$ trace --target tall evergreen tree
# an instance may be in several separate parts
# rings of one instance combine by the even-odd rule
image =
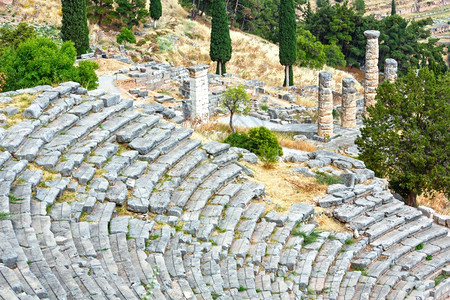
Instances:
[[[114,16],[114,9],[113,5],[115,0],[87,0],[87,15],[89,20],[96,22],[100,27],[103,23],[107,25],[111,23]]]
[[[150,0],[150,10],[149,8],[151,18],[153,19],[154,24],[154,29],[156,29],[156,21],[159,20],[162,15],[162,9],[161,0]]]
[[[210,56],[211,60],[217,62],[217,73],[221,76],[225,67],[225,63],[231,59],[232,52],[232,48],[226,11],[225,2],[222,0],[213,0],[212,15],[211,35],[210,44]]]
[[[74,44],[78,55],[84,54],[88,51],[89,47],[89,31],[87,22],[86,7],[86,0],[62,0],[62,17],[61,36],[63,41],[72,41]]]
[[[116,13],[121,19],[123,23],[127,25],[127,27],[131,29],[134,26],[136,26],[143,22],[145,17],[147,17],[149,13],[145,6],[147,1],[143,0],[115,0],[117,5],[116,9]]]
[[[289,79],[290,77],[289,67],[295,63],[296,59],[296,22],[294,6],[293,0],[281,0],[280,5],[279,28],[279,56],[280,62],[285,68],[285,78],[284,85],[288,86],[294,81]]]
[[[396,7],[395,0],[392,0],[391,7],[391,15],[395,15],[396,13]]]

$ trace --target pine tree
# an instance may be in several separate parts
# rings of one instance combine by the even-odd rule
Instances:
[[[289,67],[295,63],[296,59],[296,22],[294,6],[293,0],[281,0],[280,4],[279,27],[279,56],[280,62],[285,68],[285,78],[284,85],[289,86],[292,81],[289,78]]]
[[[392,0],[391,9],[391,15],[395,15],[396,13],[396,7],[395,0]]]
[[[222,75],[225,63],[231,59],[232,52],[232,48],[226,11],[225,2],[222,0],[213,0],[212,7],[212,22],[211,29],[210,52],[210,57],[212,61],[216,61],[217,63],[218,74]]]
[[[152,18],[154,22],[153,27],[154,25],[154,29],[156,29],[156,21],[159,20],[162,15],[162,9],[161,0],[150,0],[150,7],[149,9],[151,17]]]
[[[354,141],[360,151],[360,157],[365,163],[367,167],[375,171],[376,175],[388,178],[391,186],[395,191],[407,199],[407,205],[417,206],[416,197],[424,192],[443,192],[446,197],[450,197],[450,177],[448,171],[450,136],[449,126],[450,122],[450,73],[436,75],[426,68],[420,69],[418,73],[412,67],[404,77],[400,77],[395,83],[383,82],[377,89],[377,102],[375,106],[368,108],[369,116],[364,117],[360,136]]]
[[[89,47],[89,31],[87,22],[86,7],[86,0],[62,0],[62,17],[61,36],[63,41],[72,41],[74,44],[78,55],[84,54],[88,51]]]

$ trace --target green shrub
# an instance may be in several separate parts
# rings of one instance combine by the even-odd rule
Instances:
[[[94,70],[98,69],[100,67],[99,66],[96,62],[92,61],[81,61],[79,64],[78,68],[76,68],[77,72],[76,77],[77,78],[71,79],[78,82],[84,87],[89,90],[95,89],[98,85],[98,77],[95,72]]]
[[[230,144],[230,146],[235,147],[246,149],[248,150],[249,148],[249,136],[245,133],[236,133],[238,132],[231,134],[223,141],[226,143]]]
[[[249,150],[258,155],[262,157],[266,157],[266,158],[279,156],[283,155],[282,149],[279,145],[277,138],[275,134],[265,127],[258,127],[250,129],[248,136],[249,136]]]
[[[136,38],[133,33],[132,30],[126,27],[122,27],[121,32],[116,36],[117,43],[121,44],[124,42],[132,43],[136,43]]]
[[[20,23],[16,28],[12,28],[4,27],[0,28],[0,53],[4,53],[2,52],[11,46],[15,49],[22,42],[28,39],[32,38],[36,38],[37,34],[34,28],[25,23]]]
[[[73,42],[64,42],[60,48],[53,40],[46,38],[39,37],[27,39],[15,47],[13,46],[8,47],[0,58],[0,73],[4,74],[6,78],[3,90],[8,91],[32,87],[39,85],[52,85],[66,81],[79,81],[84,87],[96,85],[98,78],[94,71],[96,64],[92,62],[82,62],[78,68],[74,66],[76,56],[76,52]]]
[[[263,104],[261,107],[261,108],[263,111],[267,111],[269,107],[267,106],[269,105]]]

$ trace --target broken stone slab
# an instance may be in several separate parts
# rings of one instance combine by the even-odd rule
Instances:
[[[118,104],[120,101],[120,94],[108,94],[101,96],[99,99],[103,101],[104,107],[109,107]]]
[[[25,141],[25,142],[22,146],[14,155],[16,157],[20,159],[24,159],[30,162],[34,161],[45,142],[43,140],[37,139],[29,139]]]
[[[110,185],[106,193],[106,199],[119,205],[123,205],[127,197],[127,190],[126,186],[123,182],[118,180],[114,184]]]
[[[150,199],[149,202],[149,207],[150,211],[156,213],[161,214],[165,212],[169,204],[171,199],[170,194],[168,191],[162,191],[164,192],[154,193],[152,194]]]
[[[208,154],[213,156],[217,156],[222,153],[226,151],[230,148],[230,145],[225,143],[221,143],[214,141],[208,143],[203,145],[202,147]]]
[[[341,198],[335,197],[331,195],[328,195],[318,201],[318,205],[321,207],[327,208],[328,207],[337,206],[343,203],[343,199]]]
[[[96,171],[96,170],[93,166],[86,163],[82,163],[79,168],[75,171],[74,170],[73,176],[76,180],[77,179],[80,184],[85,185],[92,179]]]
[[[146,154],[151,151],[154,147],[162,141],[170,137],[170,131],[168,130],[164,130],[159,128],[155,128],[151,130],[143,137],[134,138],[130,144],[129,142],[129,146],[133,149],[137,150],[141,154]]]
[[[343,222],[349,222],[356,217],[365,212],[365,208],[361,206],[357,206],[350,204],[344,204],[334,210],[333,215],[339,220]]]

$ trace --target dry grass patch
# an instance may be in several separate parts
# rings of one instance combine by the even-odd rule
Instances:
[[[22,115],[23,111],[28,108],[35,99],[36,99],[37,95],[21,94],[23,95],[19,95],[12,97],[10,97],[14,100],[10,103],[0,103],[0,109],[7,108],[5,107],[12,106],[16,107],[19,109],[18,113],[10,116],[6,116],[8,117],[5,128],[8,128],[12,126],[25,120],[25,119]]]
[[[299,140],[294,140],[292,136],[292,135],[281,133],[274,132],[277,137],[278,142],[281,147],[300,150],[302,151],[311,152],[317,150],[315,145],[311,143],[305,141]]]
[[[327,231],[331,231],[342,232],[349,231],[344,225],[344,224],[338,221],[334,218],[328,216],[323,212],[324,208],[316,207],[316,214],[315,219],[318,223],[318,227],[317,228],[318,230]]]
[[[294,174],[291,170],[291,164],[282,162],[276,163],[272,169],[266,169],[261,161],[256,164],[242,163],[254,172],[254,178],[249,179],[255,182],[260,183],[265,185],[266,197],[271,200],[274,204],[278,206],[277,210],[281,210],[281,211],[289,209],[292,204],[299,202],[306,202],[314,205],[313,198],[319,196],[325,196],[327,186],[315,184],[315,179],[301,176]]]
[[[58,199],[54,202],[59,203],[75,201],[75,198],[77,194],[76,192],[70,192],[66,190],[65,190],[59,199]]]
[[[120,216],[128,216],[133,217],[134,215],[135,214],[127,210],[126,206],[127,202],[125,202],[122,206],[116,205],[116,211],[119,217]]]
[[[445,215],[450,215],[450,202],[448,198],[442,193],[437,193],[434,197],[432,196],[426,196],[422,195],[417,198],[418,205],[423,205],[431,208],[435,210],[437,213]]]

